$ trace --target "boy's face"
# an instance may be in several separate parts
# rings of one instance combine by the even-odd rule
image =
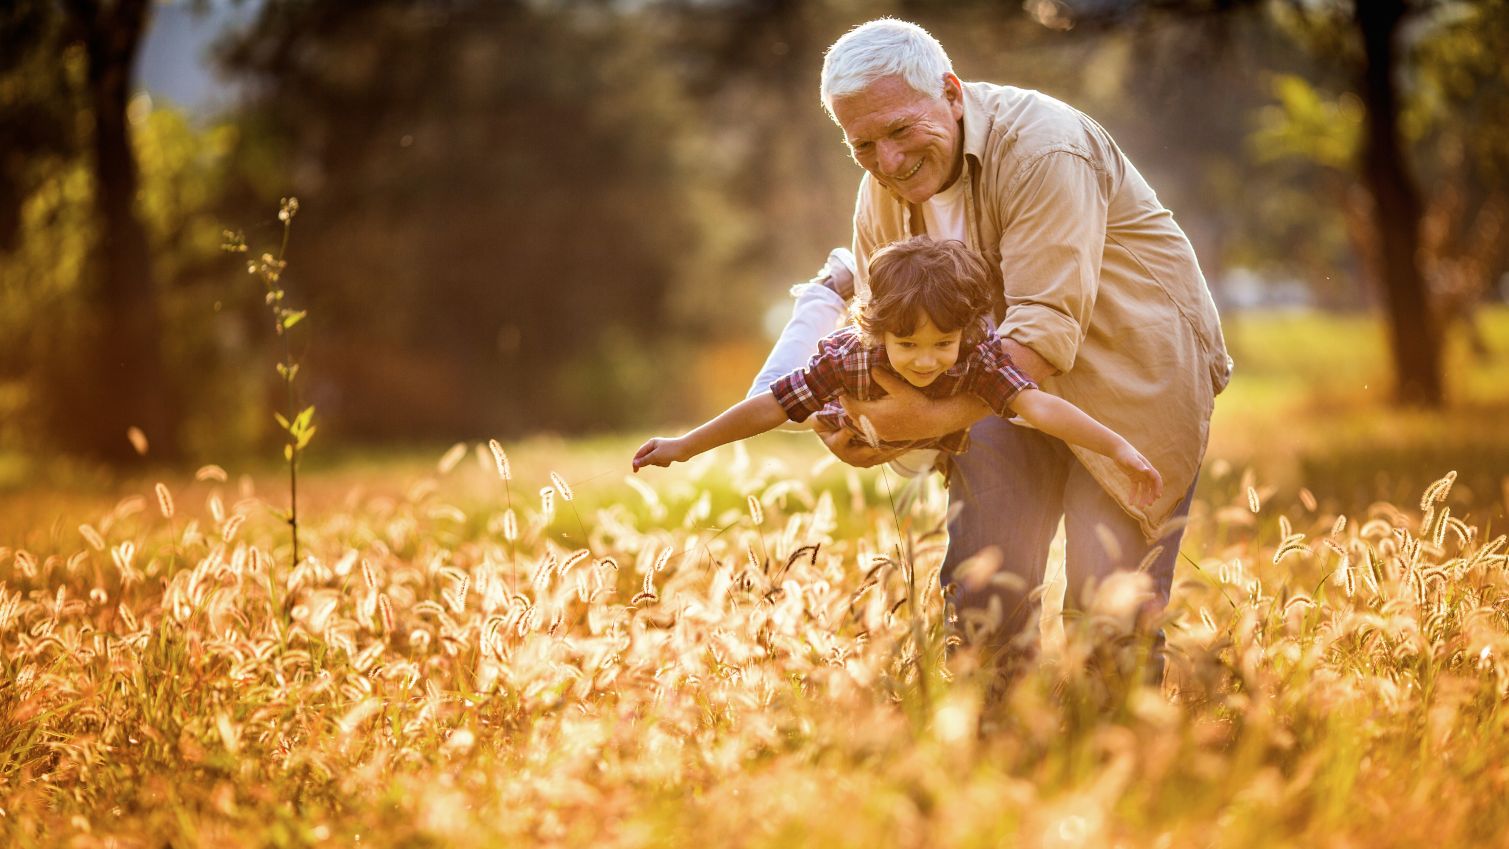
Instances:
[[[901,336],[888,332],[884,334],[885,349],[891,364],[901,376],[914,386],[925,387],[954,365],[958,358],[962,333],[961,329],[947,332],[939,330],[926,314],[921,313],[911,335]]]

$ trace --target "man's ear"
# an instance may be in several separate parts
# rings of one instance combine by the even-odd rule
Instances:
[[[945,73],[943,97],[949,102],[954,119],[959,121],[963,116],[963,97],[962,82],[954,73]]]

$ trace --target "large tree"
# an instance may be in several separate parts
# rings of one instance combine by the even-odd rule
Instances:
[[[1366,110],[1361,174],[1373,201],[1373,217],[1378,237],[1379,269],[1388,318],[1398,400],[1407,404],[1439,406],[1444,400],[1441,366],[1441,335],[1432,310],[1421,265],[1420,236],[1422,209],[1419,190],[1406,155],[1407,146],[1401,131],[1402,98],[1399,88],[1401,48],[1398,35],[1411,4],[1403,0],[1356,0],[1351,17],[1364,49],[1358,87]]]
[[[1155,0],[1100,3],[1063,3],[1048,0],[1028,4],[1044,24],[1102,32],[1149,19],[1226,17],[1257,7],[1309,55],[1300,70],[1316,88],[1338,88],[1350,93],[1360,107],[1360,127],[1338,163],[1334,143],[1346,135],[1347,126],[1285,127],[1287,135],[1329,136],[1294,144],[1292,152],[1317,153],[1316,164],[1340,170],[1360,191],[1331,191],[1339,216],[1348,221],[1352,245],[1360,254],[1356,265],[1375,286],[1387,322],[1398,403],[1438,407],[1444,401],[1442,350],[1445,322],[1480,294],[1500,255],[1487,247],[1498,233],[1503,213],[1502,192],[1475,191],[1447,178],[1423,194],[1416,174],[1422,153],[1419,127],[1427,123],[1416,89],[1422,76],[1443,66],[1459,87],[1482,86],[1476,100],[1502,103],[1504,87],[1502,59],[1480,62],[1427,49],[1436,40],[1482,47],[1502,40],[1504,5],[1500,0],[1356,0],[1314,4],[1300,0]],[[1485,110],[1459,94],[1450,105],[1470,114],[1447,116],[1444,121],[1468,121],[1487,138],[1502,117],[1480,117]],[[1481,162],[1503,155],[1473,150],[1466,155]],[[1296,69],[1276,62],[1270,70],[1293,73]],[[1476,229],[1467,218],[1483,215]],[[1471,30],[1465,40],[1452,30]],[[1270,125],[1260,137],[1275,137]]]
[[[133,426],[145,432],[158,455],[175,455],[177,437],[163,365],[161,323],[149,241],[138,210],[139,177],[132,146],[132,124],[128,117],[132,72],[150,12],[149,0],[69,0],[65,4],[23,0],[9,6],[0,22],[0,68],[19,107],[6,116],[13,145],[0,170],[0,250],[16,251],[25,200],[46,181],[57,182],[74,156],[87,160],[92,211],[72,322],[51,338],[51,353],[32,352],[49,384],[39,390],[52,445],[117,462],[136,457],[126,433]]]

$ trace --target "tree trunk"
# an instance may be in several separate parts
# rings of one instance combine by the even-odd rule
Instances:
[[[96,235],[88,267],[97,332],[88,340],[90,369],[81,396],[88,409],[78,410],[63,437],[81,451],[119,463],[135,457],[126,436],[129,427],[139,427],[148,437],[156,458],[176,456],[177,436],[170,410],[161,351],[161,324],[154,287],[148,238],[135,206],[139,185],[127,114],[132,69],[145,29],[150,0],[119,0],[101,3],[74,0],[68,4],[87,52],[87,76],[94,131],[92,142],[95,172]]]
[[[1440,333],[1432,314],[1419,259],[1421,200],[1406,161],[1399,131],[1399,99],[1395,75],[1397,68],[1396,35],[1408,9],[1407,0],[1355,0],[1354,21],[1363,40],[1365,57],[1361,85],[1366,114],[1363,168],[1364,182],[1372,196],[1378,239],[1378,256],[1396,378],[1395,398],[1401,404],[1436,407],[1443,402]]]

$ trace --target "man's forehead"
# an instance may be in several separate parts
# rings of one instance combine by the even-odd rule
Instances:
[[[883,136],[915,120],[915,107],[899,111],[889,110],[857,117],[846,126],[841,124],[847,139],[852,142],[863,140],[862,135],[871,134]]]
[[[890,76],[876,79],[859,91],[833,99],[834,112],[840,126],[851,140],[857,136],[870,133],[883,134],[911,120],[928,109],[931,99],[913,89],[901,76]]]

